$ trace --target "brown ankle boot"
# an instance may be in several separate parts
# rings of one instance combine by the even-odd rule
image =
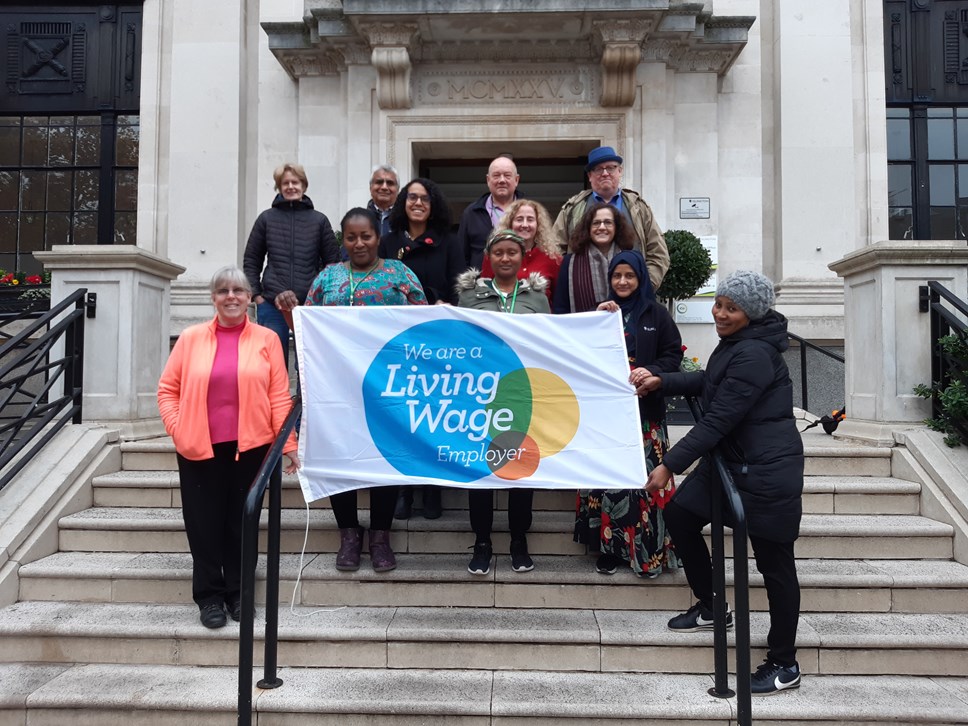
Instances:
[[[361,556],[363,529],[360,527],[340,528],[340,547],[336,557],[336,569],[340,571],[355,571],[359,569]]]
[[[371,530],[369,532],[369,548],[372,565],[375,572],[383,572],[392,570],[396,568],[396,563],[395,556],[391,548],[389,539],[390,535],[389,530]]]

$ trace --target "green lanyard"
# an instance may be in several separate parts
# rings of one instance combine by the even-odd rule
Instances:
[[[513,313],[519,286],[519,281],[515,280],[515,286],[510,305],[507,304],[507,295],[500,291],[496,286],[492,278],[491,283],[492,289],[499,295],[501,311],[508,313]]]
[[[359,284],[363,282],[369,275],[375,271],[380,264],[381,260],[378,259],[376,263],[357,280],[356,275],[361,273],[355,272],[347,261],[346,268],[349,274],[349,281],[350,293],[348,305],[352,306],[354,302],[356,290]]]

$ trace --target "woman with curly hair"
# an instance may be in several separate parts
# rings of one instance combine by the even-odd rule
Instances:
[[[546,209],[540,203],[522,198],[512,203],[498,222],[495,231],[511,230],[525,241],[525,249],[522,263],[518,273],[518,279],[527,280],[532,272],[542,275],[549,283],[544,290],[550,302],[553,298],[554,284],[557,279],[561,258],[552,229],[552,223]],[[489,256],[484,255],[480,277],[484,279],[491,279],[494,275]]]
[[[436,183],[426,178],[416,178],[403,187],[390,213],[390,232],[381,238],[379,246],[379,258],[402,261],[416,276],[430,304],[457,304],[456,280],[466,265],[463,251],[451,229],[451,221],[449,205]],[[442,514],[440,487],[426,486],[422,488],[423,498],[423,516],[428,519],[438,519]],[[402,487],[394,516],[398,519],[409,519],[412,512],[414,487]]]
[[[390,213],[390,232],[381,238],[379,252],[381,258],[399,260],[412,270],[421,283],[430,303],[457,303],[455,286],[457,275],[465,269],[463,254],[452,231],[449,205],[437,184],[426,178],[416,178],[403,187]]]
[[[636,238],[634,229],[622,212],[609,204],[599,203],[590,207],[574,230],[569,241],[569,252],[562,261],[552,305],[555,314],[592,311],[609,297],[609,264],[614,256],[621,251],[633,249]]]

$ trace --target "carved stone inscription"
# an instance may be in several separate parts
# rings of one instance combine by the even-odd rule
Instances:
[[[491,71],[416,71],[414,84],[418,102],[424,105],[436,104],[499,103],[551,103],[593,101],[597,100],[598,69],[582,68],[535,70],[533,66],[525,70],[495,69]]]

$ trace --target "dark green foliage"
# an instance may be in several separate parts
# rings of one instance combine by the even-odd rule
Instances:
[[[936,382],[931,386],[920,384],[913,389],[915,394],[926,399],[936,398],[942,410],[937,416],[923,421],[928,427],[945,435],[944,440],[949,447],[954,447],[960,444],[968,444],[968,340],[959,335],[951,334],[938,339],[938,344],[949,365],[950,379],[943,388],[941,382]]]
[[[690,232],[683,230],[668,230],[664,235],[670,256],[670,267],[660,287],[656,292],[658,298],[668,302],[691,298],[706,282],[712,273],[712,261],[707,250],[703,247],[698,237]]]

